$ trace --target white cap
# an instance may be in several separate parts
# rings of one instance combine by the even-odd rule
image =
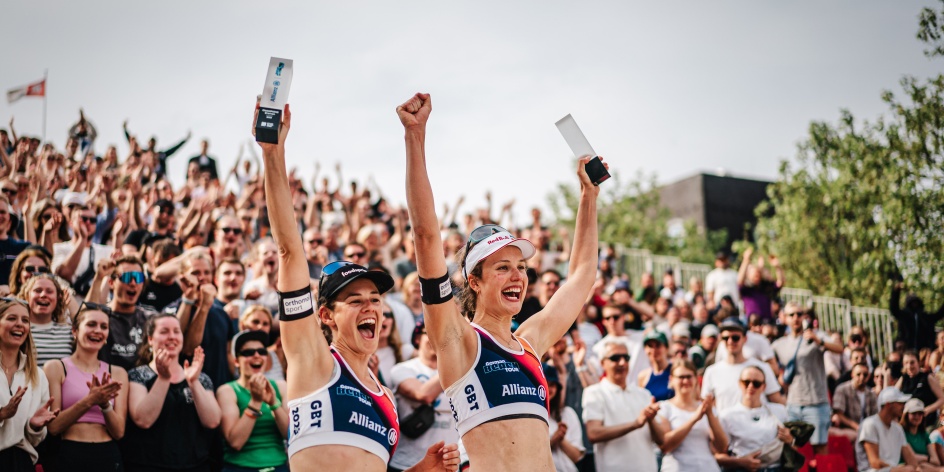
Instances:
[[[919,412],[924,413],[925,405],[923,401],[917,398],[910,398],[905,404],[904,413],[910,413]]]
[[[712,336],[717,337],[720,333],[716,325],[712,324],[708,324],[703,327],[701,331],[701,337],[710,337]]]
[[[878,407],[880,408],[888,403],[904,403],[911,399],[913,396],[905,394],[895,387],[885,387],[879,394],[877,400]]]
[[[673,338],[681,337],[688,338],[691,336],[690,331],[690,324],[681,320],[671,327],[671,334]]]
[[[513,245],[521,250],[522,256],[526,259],[530,258],[536,253],[535,248],[531,242],[525,239],[516,238],[510,233],[506,231],[502,231],[489,236],[472,247],[466,256],[463,276],[468,280],[468,274],[472,272],[478,263],[485,259],[492,254],[506,246]]]
[[[87,198],[85,192],[67,192],[63,197],[61,203],[63,207],[67,207],[70,205],[76,205],[85,206]]]

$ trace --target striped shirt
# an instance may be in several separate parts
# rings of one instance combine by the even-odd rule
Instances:
[[[45,325],[31,324],[31,331],[37,352],[37,364],[42,368],[47,361],[70,356],[72,352],[72,344],[73,338],[69,324],[50,323]]]

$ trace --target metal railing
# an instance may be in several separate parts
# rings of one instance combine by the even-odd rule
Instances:
[[[885,358],[886,354],[892,351],[894,346],[894,340],[892,336],[893,330],[893,318],[888,309],[869,307],[851,307],[850,312],[853,324],[864,328],[869,334],[869,341],[872,354],[876,362],[880,362]]]

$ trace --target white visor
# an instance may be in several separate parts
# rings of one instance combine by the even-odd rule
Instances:
[[[506,231],[496,233],[481,241],[471,248],[465,259],[465,267],[463,275],[467,281],[468,275],[476,266],[480,262],[492,254],[506,246],[513,245],[521,250],[523,258],[527,260],[535,254],[536,250],[532,243],[526,239],[515,238],[511,233]]]

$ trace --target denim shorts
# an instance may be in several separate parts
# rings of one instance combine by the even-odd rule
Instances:
[[[788,420],[793,421],[803,421],[813,425],[815,429],[809,443],[815,445],[822,445],[827,443],[832,411],[828,403],[823,403],[814,405],[787,405]]]

